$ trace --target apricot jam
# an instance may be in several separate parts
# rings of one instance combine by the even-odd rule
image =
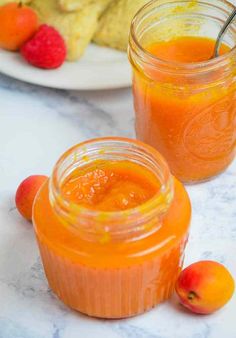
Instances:
[[[161,187],[155,176],[149,171],[137,164],[129,161],[118,161],[96,160],[91,164],[85,165],[81,168],[75,169],[68,177],[62,185],[62,195],[70,199],[70,201],[95,210],[106,211],[119,211],[133,208],[144,203],[153,197]]]
[[[136,132],[139,139],[155,147],[166,159],[173,174],[182,181],[189,183],[203,181],[215,176],[225,170],[235,157],[236,145],[236,85],[235,81],[236,67],[236,49],[232,49],[236,44],[236,35],[231,30],[226,38],[227,44],[221,44],[220,57],[212,59],[215,44],[215,40],[206,34],[217,31],[227,12],[230,12],[232,6],[219,0],[215,4],[199,1],[185,1],[181,9],[181,2],[162,0],[153,2],[138,13],[133,23],[130,40],[129,54],[131,63],[133,67],[133,84],[134,104],[136,116]],[[201,36],[203,29],[205,35]]]
[[[138,141],[119,138],[103,138],[89,141],[78,145],[67,151],[58,161],[49,180],[42,188],[36,198],[33,213],[34,225],[43,264],[50,287],[65,304],[74,309],[91,316],[106,318],[121,318],[133,316],[145,312],[171,296],[177,278],[182,266],[183,255],[188,235],[191,213],[190,201],[182,184],[171,176],[168,166],[160,154],[154,149]]]

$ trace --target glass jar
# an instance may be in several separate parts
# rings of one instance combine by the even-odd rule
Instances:
[[[105,138],[92,140],[75,146],[66,152],[58,161],[49,180],[41,189],[35,200],[33,214],[33,221],[43,264],[50,287],[65,304],[74,309],[91,316],[106,318],[122,318],[136,315],[148,310],[171,296],[177,278],[182,266],[184,249],[187,241],[191,212],[190,200],[182,184],[171,176],[168,166],[160,154],[154,149],[138,141],[120,138]],[[62,184],[74,169],[89,165],[100,159],[104,161],[127,161],[132,164],[138,165],[152,174],[160,184],[160,188],[152,198],[143,204],[133,208],[121,211],[103,211],[90,209],[70,201],[62,192]]]
[[[191,1],[157,0],[149,3],[139,11],[133,21],[131,29],[128,54],[133,68],[133,86],[134,104],[136,115],[136,132],[139,139],[155,147],[166,159],[173,174],[183,182],[191,183],[207,180],[224,171],[234,158],[236,147],[236,98],[235,92],[236,54],[236,21],[231,25],[224,38],[224,43],[232,49],[225,54],[204,62],[186,63],[167,61],[160,59],[148,50],[148,46],[161,41],[168,41],[182,37],[207,37],[215,40],[217,33],[235,6],[224,0],[206,1]]]

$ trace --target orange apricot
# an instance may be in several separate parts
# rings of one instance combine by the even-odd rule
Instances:
[[[32,209],[34,200],[37,193],[40,188],[43,184],[48,178],[47,176],[41,175],[34,175],[30,176],[24,180],[22,182],[19,186],[16,192],[15,199],[15,201],[17,209],[24,218],[30,221],[32,220]]]
[[[19,49],[23,44],[33,36],[36,31],[38,27],[38,18],[36,12],[32,9],[20,3],[8,3],[0,7],[0,48],[2,48],[11,51],[15,51]]]
[[[230,273],[222,264],[212,261],[201,261],[191,265],[182,271],[176,284],[176,291],[180,299],[181,304],[183,305],[193,312],[200,314],[210,314],[223,307],[231,298],[234,292],[235,285],[234,280]]]

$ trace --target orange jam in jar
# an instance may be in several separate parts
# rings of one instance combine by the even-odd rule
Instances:
[[[33,213],[34,225],[43,264],[50,287],[65,304],[74,309],[91,316],[106,318],[121,318],[133,316],[145,312],[171,296],[177,278],[182,266],[183,255],[188,235],[191,213],[190,201],[182,184],[171,176],[168,166],[163,158],[155,149],[138,141],[120,138],[106,138],[92,140],[78,145],[67,151],[58,161],[48,182],[42,187],[35,200]]]
[[[129,49],[129,56],[133,69],[133,84],[134,104],[136,116],[136,132],[139,139],[155,147],[166,159],[173,174],[182,181],[192,183],[209,179],[224,171],[234,158],[236,147],[236,85],[235,81],[236,71],[236,26],[234,22],[225,35],[220,51],[220,56],[212,59],[216,35],[234,7],[226,1],[218,0],[214,1],[187,1],[157,0],[150,3],[140,10],[133,21],[131,29]]]

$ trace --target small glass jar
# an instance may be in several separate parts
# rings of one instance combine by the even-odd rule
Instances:
[[[235,7],[225,0],[206,1],[191,1],[157,0],[149,3],[138,12],[132,23],[129,45],[129,58],[133,68],[133,86],[134,104],[136,115],[136,132],[139,139],[155,147],[166,159],[173,174],[183,182],[190,183],[207,180],[224,171],[234,158],[236,147],[236,93],[235,89],[236,59],[236,21],[231,25],[224,37],[224,43],[232,49],[224,55],[203,62],[185,63],[166,61],[160,59],[148,51],[147,47],[157,42],[170,40],[181,37],[206,37],[214,39],[225,21]]]
[[[106,318],[121,318],[133,316],[145,312],[171,296],[177,278],[182,266],[184,249],[187,241],[191,212],[190,200],[182,184],[171,176],[168,166],[160,154],[154,149],[138,141],[120,138],[105,138],[92,140],[75,146],[66,152],[58,161],[49,180],[41,189],[35,200],[33,214],[33,221],[43,264],[50,287],[65,304],[74,309],[91,316]],[[62,194],[62,183],[73,170],[90,164],[99,159],[106,161],[127,161],[137,164],[150,171],[160,183],[160,190],[149,200],[135,208],[119,211],[105,211],[95,210],[73,203]]]

